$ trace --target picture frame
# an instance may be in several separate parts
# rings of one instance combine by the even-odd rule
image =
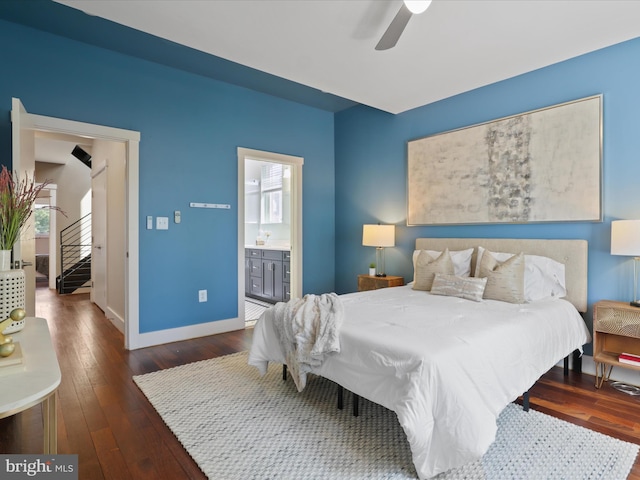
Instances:
[[[409,141],[407,147],[408,167],[407,172],[407,225],[435,225],[554,222],[602,222],[602,94],[584,98],[490,121]]]

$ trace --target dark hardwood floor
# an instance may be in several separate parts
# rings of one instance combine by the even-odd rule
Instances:
[[[58,452],[79,454],[79,479],[201,479],[205,477],[131,380],[131,376],[249,349],[252,330],[234,332],[132,351],[123,349],[123,336],[89,300],[88,294],[59,296],[44,287],[37,290],[37,315],[48,319],[62,373],[62,382],[58,391]],[[541,379],[530,392],[532,408],[582,426],[631,442],[640,443],[640,397],[621,393],[607,385],[602,390],[595,390],[593,376],[573,373],[564,378],[561,368],[554,368]],[[37,406],[15,416],[0,420],[0,453],[42,453],[42,410]],[[640,462],[638,458],[629,478],[640,480]]]

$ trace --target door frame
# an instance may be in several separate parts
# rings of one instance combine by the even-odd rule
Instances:
[[[109,306],[107,301],[108,281],[108,271],[107,267],[108,259],[107,223],[108,211],[107,191],[108,187],[107,172],[107,165],[106,163],[90,173],[91,181],[91,257],[91,292],[90,296],[92,303],[96,304],[105,314],[109,318],[108,312]],[[96,178],[100,177],[99,181],[103,182],[103,204],[96,202]],[[100,244],[96,246],[96,229],[100,222],[96,222],[96,216],[100,219],[100,214],[96,215],[97,212],[101,212],[103,222],[102,227],[102,236],[99,240]],[[96,272],[102,267],[103,282],[96,282]],[[100,249],[99,255],[102,260],[96,260],[96,249]],[[121,329],[122,325],[117,325],[115,321],[110,318],[111,322]],[[94,161],[92,168],[96,166]],[[100,206],[96,209],[96,203]],[[96,294],[97,290],[100,294]]]
[[[57,215],[50,215],[49,224],[49,267],[48,288],[52,289],[56,289],[56,267],[58,259],[57,250],[58,250],[57,243]],[[55,207],[57,207],[57,184],[47,184],[42,191],[47,191],[49,195],[49,207],[54,211]]]
[[[49,280],[48,285],[50,289],[55,289],[56,285],[56,267],[58,260],[58,255],[57,226],[57,215],[50,215],[49,224]],[[49,203],[50,207],[57,207],[57,184],[49,184],[44,188],[49,191]]]
[[[29,128],[35,131],[42,131],[54,133],[59,133],[125,143],[126,157],[125,177],[126,187],[125,211],[126,215],[125,233],[126,239],[125,296],[124,340],[125,348],[130,350],[143,347],[139,332],[139,162],[139,152],[140,132],[122,129],[27,113]]]
[[[12,164],[12,170],[25,180],[31,175],[31,181],[35,181],[35,136],[33,132],[33,120],[20,100],[12,97],[11,122],[11,130],[12,150],[11,154]],[[24,308],[29,316],[35,316],[35,267],[35,224],[33,216],[30,216],[20,230],[20,236],[13,246],[13,257],[14,267],[23,269],[25,282],[24,287]]]
[[[292,171],[291,178],[292,182],[291,189],[291,244],[290,261],[291,281],[290,285],[291,293],[291,298],[302,297],[303,254],[302,227],[302,169],[304,162],[304,158],[295,156],[239,147],[237,151],[238,161],[238,316],[244,323],[245,317],[245,262],[245,164],[246,160],[256,160],[290,165]]]

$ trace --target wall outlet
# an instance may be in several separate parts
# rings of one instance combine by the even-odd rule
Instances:
[[[198,294],[199,302],[207,302],[207,290],[199,290]]]

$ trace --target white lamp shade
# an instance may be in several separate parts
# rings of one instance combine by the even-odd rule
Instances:
[[[363,227],[363,240],[362,242],[363,246],[386,247],[391,247],[395,246],[395,225],[369,225],[365,224]]]
[[[640,220],[618,220],[611,223],[611,255],[640,256]]]

